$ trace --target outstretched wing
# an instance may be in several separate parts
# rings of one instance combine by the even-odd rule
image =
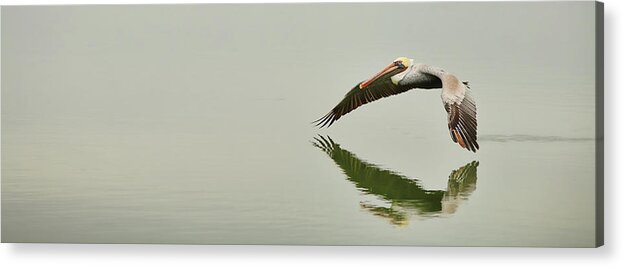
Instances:
[[[476,107],[475,103],[470,93],[469,83],[465,81],[461,81],[455,76],[438,67],[434,67],[429,65],[422,64],[417,68],[420,72],[432,75],[438,77],[442,83],[442,92],[441,96],[444,107],[447,113],[448,127],[452,140],[456,143],[463,147],[475,153],[479,148],[477,141],[477,130]]]
[[[447,90],[447,88],[442,89],[442,99],[444,107],[448,114],[448,127],[452,140],[457,143],[462,147],[474,152],[480,148],[477,142],[477,128],[476,105],[470,93],[470,89],[466,86],[458,86],[457,90]]]
[[[313,122],[318,126],[322,127],[326,126],[328,127],[341,117],[359,107],[363,105],[385,97],[402,93],[407,91],[412,88],[403,87],[394,85],[389,78],[385,81],[371,84],[364,88],[360,88],[360,83],[358,84],[346,94],[344,98],[327,114],[321,118]]]

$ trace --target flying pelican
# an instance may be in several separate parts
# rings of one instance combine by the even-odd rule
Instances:
[[[327,114],[314,122],[319,127],[330,126],[341,117],[360,106],[388,96],[399,94],[414,89],[441,89],[441,99],[447,113],[448,127],[452,140],[462,147],[474,152],[480,148],[477,142],[477,130],[476,107],[474,100],[471,95],[468,83],[460,81],[456,76],[440,68],[420,63],[414,64],[413,60],[405,57],[399,57],[386,67],[371,78],[361,82],[348,92],[342,100]]]

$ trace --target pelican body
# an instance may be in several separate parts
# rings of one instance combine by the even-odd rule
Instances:
[[[314,122],[318,126],[327,128],[344,115],[363,105],[385,97],[402,93],[414,89],[441,89],[441,95],[442,103],[447,113],[448,128],[453,141],[469,151],[476,152],[479,148],[477,141],[477,130],[476,107],[475,102],[471,95],[468,83],[460,80],[454,75],[440,68],[420,63],[414,63],[413,59],[400,57],[369,79],[361,82],[348,92],[342,100],[327,114]]]

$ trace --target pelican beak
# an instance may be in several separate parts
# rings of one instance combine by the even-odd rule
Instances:
[[[371,78],[365,81],[360,84],[360,88],[362,89],[366,87],[381,77],[398,69],[404,68],[405,66],[399,61],[395,61],[397,62],[393,62],[382,70],[376,74]]]

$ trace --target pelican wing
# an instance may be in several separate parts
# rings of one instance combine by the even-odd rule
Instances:
[[[463,85],[455,88],[450,88],[444,87],[442,90],[442,102],[447,113],[448,127],[452,140],[457,143],[462,147],[474,152],[480,148],[477,142],[477,128],[476,107],[475,102],[471,96],[468,87]]]
[[[441,96],[444,107],[447,113],[448,127],[452,140],[456,143],[463,147],[475,153],[479,148],[477,141],[477,130],[476,107],[475,102],[471,95],[468,82],[461,82],[455,75],[451,74],[440,68],[422,64],[417,69],[423,73],[429,74],[438,77],[442,83],[442,92]]]
[[[326,126],[328,127],[341,117],[361,106],[379,99],[398,94],[408,91],[410,88],[403,87],[394,85],[388,78],[386,81],[371,84],[364,88],[360,88],[360,83],[358,84],[346,94],[344,98],[327,114],[321,118],[313,122],[318,126],[322,127]]]

